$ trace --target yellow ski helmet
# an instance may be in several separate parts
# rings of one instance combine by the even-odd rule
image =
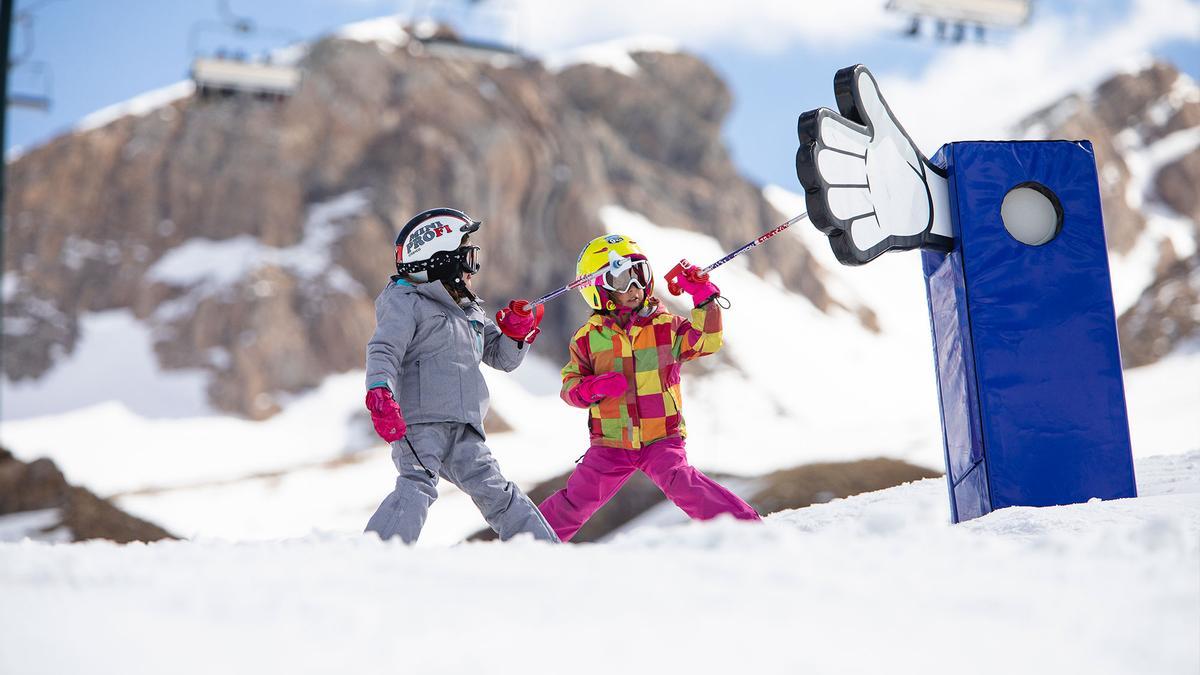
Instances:
[[[598,237],[589,242],[582,250],[577,263],[576,275],[581,276],[593,273],[608,265],[612,254],[644,263],[634,267],[644,271],[639,284],[645,291],[645,298],[650,298],[653,292],[653,275],[643,251],[635,241],[623,235],[612,234]],[[592,284],[579,289],[585,300],[592,309],[611,311],[616,308],[615,302],[610,299],[606,282],[606,276],[599,276]]]

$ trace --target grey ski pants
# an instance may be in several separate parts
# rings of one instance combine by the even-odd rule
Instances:
[[[409,426],[405,437],[392,445],[392,458],[399,472],[394,491],[385,498],[367,524],[366,531],[375,532],[382,538],[400,537],[406,544],[416,541],[425,522],[430,505],[437,499],[438,475],[446,479],[471,497],[491,528],[504,540],[527,531],[537,539],[558,542],[557,537],[535,505],[516,485],[505,479],[480,434],[467,423],[423,423]]]

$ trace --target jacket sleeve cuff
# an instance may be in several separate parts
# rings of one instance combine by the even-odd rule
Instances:
[[[394,394],[397,392],[391,381],[386,379],[376,379],[374,380],[369,380],[366,387],[367,391],[378,388],[385,388]]]

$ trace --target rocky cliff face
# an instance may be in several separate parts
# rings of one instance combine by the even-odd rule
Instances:
[[[1197,275],[1197,245],[1200,241],[1200,87],[1168,63],[1156,63],[1138,72],[1120,74],[1106,80],[1090,95],[1076,95],[1034,115],[1021,125],[1021,131],[1029,138],[1091,139],[1096,151],[1108,245],[1115,269],[1136,275],[1144,280],[1125,307],[1118,296],[1118,322],[1124,366],[1133,367],[1149,364],[1200,339],[1200,279]]]
[[[151,330],[160,367],[205,370],[214,407],[253,418],[272,416],[283,396],[313,387],[329,374],[361,367],[363,347],[374,326],[373,299],[391,272],[394,234],[413,213],[437,205],[454,205],[486,221],[477,238],[486,256],[477,290],[495,306],[511,297],[536,295],[570,280],[581,244],[604,231],[598,215],[605,205],[619,205],[664,226],[710,233],[731,249],[783,219],[736,170],[719,136],[731,102],[729,90],[706,64],[687,54],[638,50],[625,71],[583,63],[555,70],[537,62],[467,50],[443,51],[411,38],[386,41],[328,38],[305,50],[303,84],[291,99],[278,103],[239,98],[207,99],[189,95],[145,113],[126,115],[97,128],[64,135],[10,162],[6,221],[3,373],[12,381],[39,377],[75,349],[86,313],[128,309]],[[1194,265],[1200,156],[1190,139],[1199,127],[1200,101],[1193,83],[1161,63],[1144,72],[1115,77],[1091,95],[1072,97],[1023,126],[1028,137],[1091,138],[1097,147],[1110,245],[1116,257],[1143,259],[1160,276],[1148,277],[1139,320],[1121,318],[1127,365],[1151,362],[1196,332],[1196,304],[1161,297]],[[797,238],[781,238],[745,259],[756,272],[775,274],[820,309],[835,309],[821,270]],[[551,306],[537,349],[554,360],[564,359],[567,334],[582,321],[584,307],[572,297]],[[847,307],[871,331],[877,326],[869,307]],[[1156,313],[1159,306],[1173,307],[1169,325]],[[660,275],[673,260],[655,259]]]
[[[41,459],[28,463],[16,459],[6,450],[0,447],[0,521],[7,521],[7,527],[0,525],[0,530],[8,530],[0,537],[10,536],[15,540],[28,537],[38,540],[59,541],[82,541],[90,539],[107,539],[121,543],[137,541],[147,542],[176,538],[159,526],[128,514],[88,490],[69,484],[55,464],[50,459]],[[24,521],[25,527],[15,527],[13,521]]]
[[[439,204],[459,207],[486,222],[478,237],[486,255],[478,291],[495,306],[510,297],[535,295],[572,279],[578,249],[603,230],[597,214],[604,205],[617,204],[662,225],[711,233],[731,248],[783,219],[735,169],[720,139],[720,125],[731,104],[728,90],[708,66],[686,53],[631,53],[637,68],[632,75],[585,63],[553,71],[534,61],[485,59],[469,52],[437,55],[412,38],[395,43],[330,39],[314,44],[300,62],[306,73],[298,93],[284,102],[186,97],[143,115],[122,116],[103,127],[59,137],[11,162],[6,255],[4,373],[11,379],[36,378],[75,347],[83,314],[126,307],[152,329],[162,368],[201,368],[211,373],[210,399],[219,408],[259,419],[275,413],[279,395],[309,388],[331,373],[361,367],[363,347],[374,326],[373,299],[392,271],[392,239],[411,214]],[[756,270],[779,272],[786,284],[825,309],[835,305],[822,284],[822,272],[798,241],[781,241],[750,260]],[[569,299],[552,306],[538,348],[556,359],[583,313],[582,303]],[[869,324],[870,312],[851,307]]]

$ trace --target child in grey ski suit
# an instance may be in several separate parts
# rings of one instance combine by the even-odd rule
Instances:
[[[399,472],[393,492],[384,499],[365,528],[383,538],[399,537],[408,544],[417,540],[431,504],[436,500],[439,475],[471,496],[490,527],[504,540],[521,533],[531,533],[537,540],[559,541],[535,505],[518,487],[504,477],[484,441],[483,421],[488,408],[489,394],[478,364],[510,372],[520,365],[536,333],[541,314],[523,311],[524,301],[514,300],[507,312],[498,313],[500,327],[487,317],[459,274],[449,281],[458,291],[456,300],[441,280],[416,281],[414,277],[438,275],[423,259],[405,264],[401,259],[406,237],[416,238],[417,246],[407,244],[410,254],[426,241],[436,239],[427,232],[468,221],[461,231],[473,232],[479,224],[460,212],[442,208],[418,215],[403,231],[397,241],[397,271],[431,269],[430,273],[397,274],[376,300],[377,328],[366,349],[367,405],[379,436],[391,443],[393,460]],[[479,269],[474,257],[478,248],[466,246],[466,235],[461,242],[433,243],[445,251],[433,261],[458,254],[471,274]]]
[[[392,444],[392,456],[399,473],[394,490],[381,504],[365,528],[386,539],[397,535],[408,544],[417,539],[436,494],[439,475],[470,495],[488,523],[503,540],[527,531],[539,539],[558,541],[537,508],[517,486],[504,478],[484,441],[483,423],[488,407],[489,393],[479,368],[480,362],[504,371],[513,371],[522,361],[528,346],[504,335],[475,302],[460,308],[440,282],[413,284],[398,278],[381,293],[376,301],[377,329],[367,348],[367,389],[385,387],[394,394],[408,432]]]

